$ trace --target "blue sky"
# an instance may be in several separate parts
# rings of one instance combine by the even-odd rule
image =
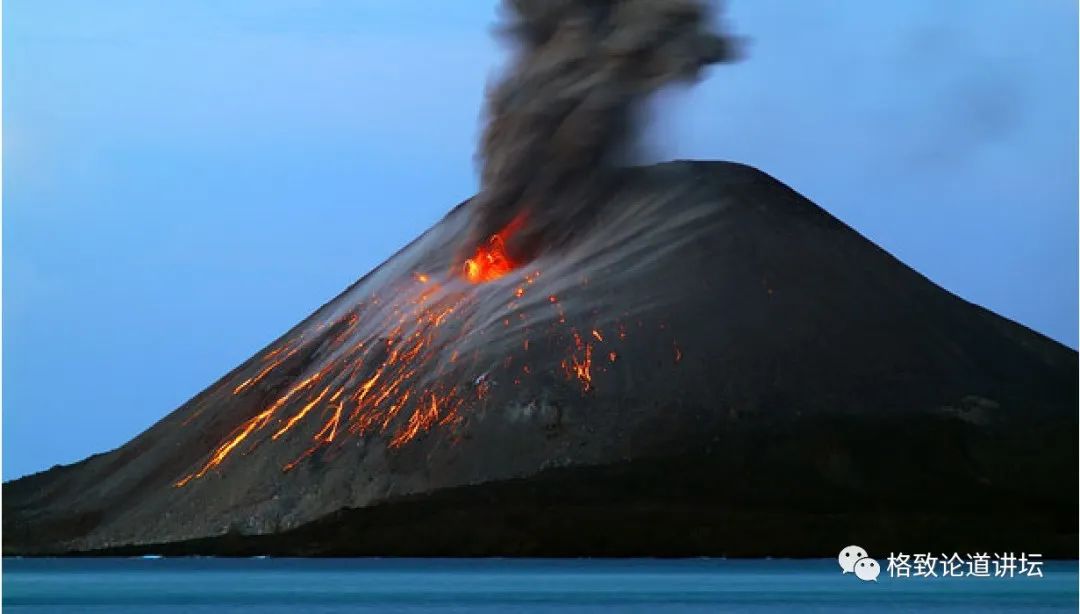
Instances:
[[[496,13],[494,1],[318,1],[6,0],[3,24],[3,478],[8,479],[120,445],[208,385],[416,236],[477,189],[474,155],[483,86],[505,57],[489,31]],[[750,42],[743,63],[716,68],[696,89],[666,94],[647,135],[655,159],[688,157],[737,160],[757,166],[801,192],[925,275],[957,294],[1077,347],[1077,7],[1073,0],[862,1],[730,0],[726,21]]]

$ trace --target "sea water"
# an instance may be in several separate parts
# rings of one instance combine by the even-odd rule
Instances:
[[[585,612],[604,610],[627,612],[712,612],[725,611],[778,612],[800,609],[832,613],[878,611],[1058,611],[1077,612],[1077,562],[1044,562],[1043,577],[890,578],[884,573],[873,583],[842,573],[835,560],[595,559],[285,559],[147,558],[125,559],[3,559],[3,607],[6,612],[100,612],[143,613],[232,612],[257,613],[294,612]]]

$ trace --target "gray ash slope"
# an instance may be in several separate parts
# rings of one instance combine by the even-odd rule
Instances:
[[[7,483],[3,487],[5,554],[160,551],[191,554],[828,555],[849,541],[879,549],[994,547],[1076,556],[1077,352],[939,288],[780,182],[754,169],[733,163],[679,162],[630,171],[618,190],[579,221],[565,242],[487,284],[467,284],[455,263],[473,202],[458,207],[433,228],[292,330],[129,443],[108,453]]]

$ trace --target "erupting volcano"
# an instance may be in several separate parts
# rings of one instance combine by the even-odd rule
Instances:
[[[506,28],[519,47],[514,65],[489,98],[481,192],[284,335],[118,450],[4,484],[4,553],[108,553],[435,555],[831,555],[854,541],[873,551],[1023,551],[1076,556],[1077,354],[1068,348],[944,291],[766,173],[731,162],[673,162],[644,168],[620,165],[640,101],[665,84],[695,78],[705,66],[734,58],[732,40],[711,31],[706,5],[690,0],[517,0]]]

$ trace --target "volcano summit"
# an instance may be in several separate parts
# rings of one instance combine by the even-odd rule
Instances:
[[[4,554],[133,554],[446,555],[831,556],[845,544],[858,543],[871,551],[1026,552],[1075,557],[1077,541],[1077,352],[939,288],[771,176],[738,163],[681,161],[652,166],[623,166],[640,102],[663,85],[695,78],[705,66],[735,57],[731,39],[708,31],[705,5],[691,0],[516,0],[507,27],[519,50],[511,71],[489,97],[481,192],[284,335],[133,440],[116,450],[4,484]]]

